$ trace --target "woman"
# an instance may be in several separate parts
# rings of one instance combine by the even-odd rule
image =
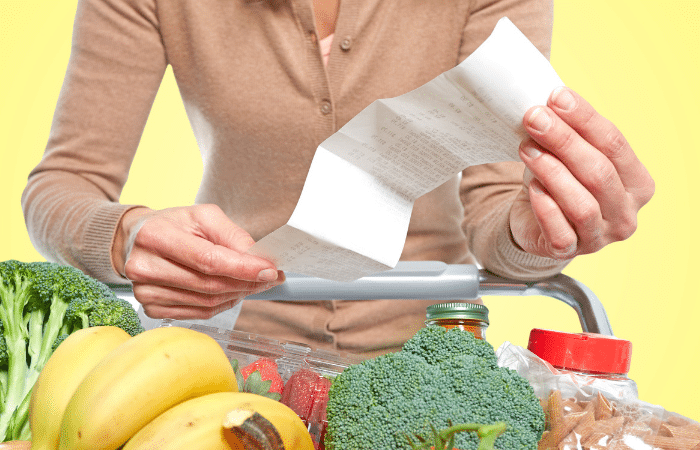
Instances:
[[[270,262],[244,253],[253,243],[286,222],[294,208],[316,147],[375,99],[397,96],[424,84],[463,60],[484,41],[500,18],[507,15],[546,56],[550,51],[552,0],[344,0],[339,4],[334,0],[79,0],[71,57],[44,158],[32,172],[22,200],[28,229],[35,246],[46,258],[75,265],[91,275],[108,282],[132,281],[136,297],[149,317],[204,319],[231,308],[246,296],[283,282],[285,276]],[[530,137],[520,144],[521,162],[475,166],[416,201],[402,259],[480,264],[499,275],[524,279],[542,278],[559,272],[574,256],[594,252],[635,232],[637,212],[653,196],[654,182],[620,132],[570,88],[555,89],[547,104],[529,110],[522,121]],[[358,352],[384,352],[396,349],[422,325],[428,301],[385,301],[329,302],[244,302],[235,328],[265,335]],[[204,160],[204,173],[195,205],[157,211],[138,205],[121,205],[118,200],[154,97],[167,65],[171,65]]]

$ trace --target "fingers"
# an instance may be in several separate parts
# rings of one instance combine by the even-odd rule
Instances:
[[[230,278],[228,284],[232,286],[241,284],[239,280],[251,282],[267,282],[276,280],[278,273],[273,264],[265,259],[243,253],[239,249],[249,248],[252,238],[244,231],[228,220],[222,220],[217,213],[211,211],[219,208],[206,206],[170,212],[171,216],[159,216],[153,217],[141,226],[134,240],[134,248],[139,249],[143,258],[140,264],[138,258],[130,258],[125,267],[127,278],[138,281],[148,278],[161,284],[173,284],[178,287],[190,286],[195,289],[200,285],[199,279],[206,277],[208,283],[222,282],[226,278]],[[145,258],[150,252],[155,258]],[[180,217],[171,217],[179,213]],[[149,260],[153,260],[151,264],[146,264]]]
[[[533,214],[542,233],[533,242],[538,253],[543,253],[555,259],[564,259],[573,257],[578,251],[579,232],[570,223],[559,204],[546,192],[544,186],[536,179],[529,184],[528,195]]]
[[[572,90],[565,87],[555,89],[550,98],[548,104],[552,111],[565,122],[585,141],[604,155],[613,166],[621,181],[627,191],[634,194],[639,203],[638,209],[649,201],[654,191],[654,183],[649,173],[641,162],[624,136],[613,123],[601,115],[584,99]]]
[[[574,256],[577,245],[577,235],[557,204],[544,190],[537,180],[527,179],[526,185],[516,198],[511,211],[511,230],[519,230],[512,235],[517,244],[525,251],[532,254],[558,259],[566,259]]]
[[[220,208],[214,205],[201,205],[189,211],[192,216],[193,222],[198,227],[193,231],[214,244],[220,245],[240,253],[245,253],[255,242],[251,236],[243,229],[231,221],[223,212]]]
[[[608,218],[616,216],[620,209],[619,200],[627,197],[625,187],[614,165],[604,154],[584,139],[564,121],[560,120],[550,108],[538,107],[533,110],[527,119],[528,129],[532,132],[533,140],[527,140],[522,143],[521,147],[534,165],[528,165],[551,193],[561,192],[561,196],[575,196],[572,200],[577,202],[586,201],[579,206],[585,207],[585,214],[594,214],[593,208],[599,209],[602,216]],[[556,189],[554,183],[568,182],[562,190]],[[567,213],[577,214],[578,206],[573,209],[566,208]],[[548,153],[540,159],[540,153]],[[589,204],[597,201],[597,206]]]
[[[559,157],[566,155],[573,157],[579,154],[579,159],[570,161],[581,163],[580,159],[587,155],[595,158],[589,164],[575,165],[566,164],[569,168],[580,167],[582,172],[588,167],[599,170],[603,182],[597,184],[603,186],[619,182],[626,191],[631,194],[637,210],[649,201],[654,191],[653,180],[647,170],[641,162],[624,136],[613,123],[598,113],[586,100],[569,88],[563,87],[554,90],[548,102],[548,108],[538,108],[525,118],[527,130],[536,141]],[[548,117],[554,126],[543,132],[533,125]],[[533,114],[543,110],[547,115]],[[591,151],[583,152],[586,148]]]
[[[130,237],[131,247],[124,269],[125,276],[133,282],[134,296],[143,306],[145,312],[154,317],[183,318],[206,318],[231,307],[247,295],[263,291],[284,282],[284,275],[270,261],[245,253],[254,242],[249,234],[229,220],[218,207],[211,205],[198,205],[188,207],[149,212],[138,224],[133,225]]]
[[[588,253],[599,249],[601,244],[601,229],[603,218],[599,201],[567,168],[563,163],[530,140],[521,146],[521,157],[535,177],[529,184],[529,195],[532,208],[543,234],[552,250],[552,256],[561,257],[569,257],[578,252]]]
[[[167,287],[156,286],[147,284],[134,283],[133,290],[135,297],[142,299],[143,308],[146,315],[153,318],[188,319],[208,319],[236,305],[245,297],[272,288],[272,284],[262,285],[254,290],[244,292],[219,294],[207,294],[199,293]]]
[[[536,181],[529,184],[528,192],[534,217],[540,227],[541,237],[546,241],[547,253],[568,248],[563,244],[575,245],[571,255],[595,252],[611,242],[627,239],[636,230],[638,210],[653,196],[654,186],[651,177],[619,130],[609,121],[596,112],[587,102],[568,88],[561,88],[554,91],[547,105],[533,108],[524,116],[523,123],[531,138],[521,142],[520,155]]]
[[[237,305],[240,300],[236,300],[223,303],[214,307],[209,308],[186,305],[166,306],[154,304],[144,305],[143,310],[147,317],[158,319],[191,320],[206,320]]]
[[[125,268],[127,278],[136,283],[146,283],[159,286],[167,286],[186,290],[197,293],[212,294],[240,292],[254,289],[257,285],[265,283],[244,280],[232,277],[209,274],[177,263],[142,247],[136,247],[132,253],[132,257],[128,260]]]

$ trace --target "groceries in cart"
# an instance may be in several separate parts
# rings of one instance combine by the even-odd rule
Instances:
[[[1,313],[5,363],[0,379],[2,408],[0,422],[7,431],[0,449],[79,450],[214,449],[385,450],[394,449],[525,450],[700,450],[700,423],[639,399],[635,382],[628,377],[632,343],[610,335],[533,329],[526,349],[507,342],[495,350],[486,338],[489,310],[483,305],[459,300],[429,306],[425,324],[399,351],[367,359],[351,353],[313,348],[309,345],[182,321],[170,321],[154,329],[128,328],[136,314],[132,311],[116,321],[106,308],[90,308],[97,303],[122,308],[126,304],[102,284],[71,271],[57,271],[54,264],[28,265],[14,261],[4,264]],[[63,276],[85,287],[75,290],[58,280]],[[48,307],[43,322],[39,320],[44,303]],[[21,278],[34,274],[41,283]],[[63,322],[57,326],[50,318],[60,316]],[[48,360],[33,364],[43,354]],[[20,379],[22,388],[10,389]],[[6,277],[10,269],[19,276]],[[605,325],[605,319],[589,322]]]
[[[639,399],[635,382],[628,377],[632,347],[629,341],[613,337],[589,333],[567,333],[550,330],[532,329],[526,349],[506,342],[498,350],[499,365],[516,371],[528,381],[541,401],[546,420],[546,427],[538,446],[538,450],[597,450],[601,449],[624,450],[691,450],[700,449],[700,423]]]

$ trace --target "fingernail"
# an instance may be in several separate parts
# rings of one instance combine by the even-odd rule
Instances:
[[[576,102],[575,98],[569,89],[565,87],[560,87],[555,90],[552,95],[552,102],[559,108],[563,110],[568,111],[574,108]]]
[[[276,280],[278,275],[277,274],[277,270],[273,269],[264,269],[258,273],[257,280],[257,281],[262,282],[268,282]]]
[[[542,152],[534,146],[529,143],[522,146],[522,150],[525,155],[530,159],[534,159],[538,157],[542,154]]]
[[[551,125],[551,120],[549,116],[545,110],[541,107],[537,107],[533,112],[530,117],[528,121],[529,126],[542,133],[547,131]]]

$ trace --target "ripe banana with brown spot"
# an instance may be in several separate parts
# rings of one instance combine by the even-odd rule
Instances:
[[[81,329],[71,334],[58,346],[42,370],[33,388],[29,408],[29,420],[32,433],[31,450],[55,450],[58,446],[61,422],[66,408],[74,392],[89,372],[111,351],[132,337],[120,328],[113,326],[101,326]]]
[[[186,401],[168,410],[143,428],[124,446],[123,450],[228,450],[313,450],[314,446],[306,427],[295,412],[280,402],[259,395],[248,393],[214,393]]]
[[[221,346],[212,338],[200,332],[180,327],[165,327],[148,330],[130,339],[113,351],[90,372],[78,388],[68,404],[63,418],[58,450],[116,450],[148,423],[175,405],[190,399],[215,392],[232,392],[237,390],[236,378],[232,367]]]

